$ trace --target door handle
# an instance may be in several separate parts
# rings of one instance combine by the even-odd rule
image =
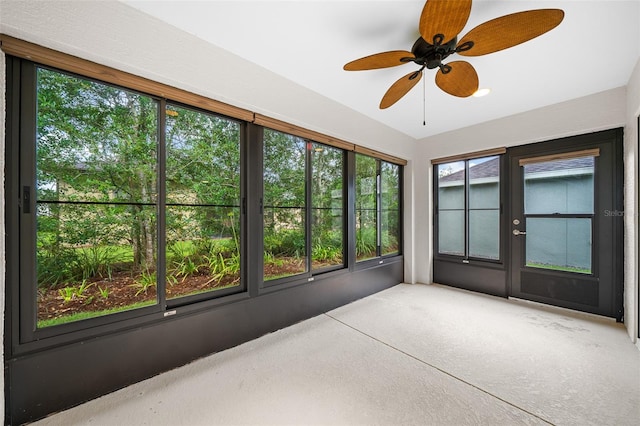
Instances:
[[[514,236],[525,235],[526,235],[526,232],[518,230],[519,229],[514,229],[512,232]]]

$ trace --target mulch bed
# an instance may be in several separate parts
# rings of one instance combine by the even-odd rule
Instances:
[[[66,301],[59,291],[64,289],[64,285],[47,290],[39,289],[38,294],[38,321],[60,318],[65,316],[82,312],[94,312],[112,309],[120,309],[125,310],[131,305],[142,302],[156,302],[156,289],[154,285],[143,291],[137,283],[141,277],[133,275],[129,272],[114,272],[111,277],[96,277],[87,281],[88,286],[81,296]],[[235,283],[239,283],[239,276],[227,277],[220,282],[213,280],[211,276],[205,273],[177,279],[175,283],[167,283],[166,295],[169,299],[191,294],[206,292]],[[278,265],[265,265],[265,276],[281,276],[298,274],[305,271],[304,261],[292,258]],[[108,295],[104,298],[99,289],[108,289]]]
[[[94,312],[117,308],[124,310],[129,306],[142,302],[154,302],[156,298],[156,287],[152,286],[143,291],[137,283],[139,279],[128,272],[113,273],[111,279],[97,277],[88,281],[89,286],[83,293],[81,297],[76,297],[65,301],[59,290],[64,288],[59,286],[48,290],[38,290],[38,320],[54,319],[81,312]],[[219,282],[213,280],[211,276],[202,274],[178,279],[176,283],[167,285],[167,298],[173,298],[185,295],[209,291],[219,287],[223,287],[238,281],[238,277],[231,277]],[[108,294],[105,298],[100,291],[108,288]]]

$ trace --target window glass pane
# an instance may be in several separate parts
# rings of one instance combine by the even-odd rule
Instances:
[[[240,286],[240,125],[236,122],[202,112],[170,105],[166,112],[166,272],[167,299]]]
[[[500,172],[499,157],[487,157],[479,159],[469,160],[469,209],[499,209],[500,205],[500,182],[499,178]]]
[[[399,213],[400,215],[399,202],[400,195],[399,176],[400,167],[396,165],[385,162],[381,162],[381,196],[380,200],[381,204],[381,255],[385,255],[399,253],[400,229]]]
[[[579,158],[528,164],[524,166],[525,192],[525,214],[552,214],[557,213],[590,214],[594,213],[594,157]]]
[[[499,260],[500,253],[499,252],[500,230],[499,221],[500,218],[499,209],[487,209],[483,210],[469,210],[469,257],[493,260]]]
[[[263,203],[264,255],[264,281],[307,272],[305,219],[306,211],[305,196],[306,192],[306,143],[304,139],[265,128],[264,135]]]
[[[469,224],[469,257],[495,260],[499,260],[500,216],[500,177],[499,156],[469,160]]]
[[[465,256],[465,178],[466,174],[464,161],[441,164],[437,165],[438,185],[438,253],[443,254]]]
[[[438,218],[438,246],[440,254],[444,254],[461,256],[465,256],[465,219],[464,210],[449,210],[445,211],[440,211]]]
[[[526,218],[526,266],[540,268],[590,274],[591,270],[592,248],[592,218]]]
[[[461,161],[460,162],[441,164],[437,165],[438,181],[438,188],[439,192],[438,196],[439,210],[458,209],[465,209],[465,162]]]
[[[311,149],[312,178],[312,269],[318,269],[331,266],[343,265],[344,247],[343,186],[343,154],[342,150],[313,142]]]
[[[103,84],[44,69],[37,69],[36,195],[36,249],[38,285],[37,297],[38,327],[44,327],[122,311],[145,305],[156,303],[157,207],[157,103],[151,98]]]
[[[377,162],[375,158],[370,157],[356,153],[356,176],[355,180],[356,192],[355,196],[356,208],[356,260],[359,261],[376,257],[377,255]]]

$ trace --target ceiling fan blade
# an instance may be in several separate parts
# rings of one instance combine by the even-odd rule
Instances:
[[[470,14],[472,1],[470,0],[457,0],[453,1],[447,0],[427,0],[424,7],[420,18],[419,29],[422,38],[427,42],[434,45],[443,44],[451,40],[459,34],[465,26]],[[438,44],[433,40],[439,34],[442,36]]]
[[[404,58],[415,58],[415,56],[412,52],[400,50],[391,51],[374,54],[352,61],[344,65],[343,69],[349,71],[355,71],[377,69],[397,66],[405,64],[410,61],[400,61]]]
[[[459,41],[458,46],[461,46],[468,42],[473,42],[473,48],[457,52],[462,56],[478,56],[488,54],[512,47],[525,42],[546,33],[560,24],[564,17],[564,12],[559,9],[541,9],[539,10],[531,10],[507,15],[491,20],[479,25],[471,30]]]
[[[436,83],[438,87],[447,93],[459,97],[469,97],[478,90],[479,82],[477,74],[473,66],[469,63],[465,61],[454,61],[444,65],[451,70],[446,74],[439,70],[436,75]]]
[[[385,109],[393,105],[414,87],[422,78],[422,71],[414,71],[397,80],[387,91],[380,102],[379,109]],[[410,77],[415,76],[414,79]]]

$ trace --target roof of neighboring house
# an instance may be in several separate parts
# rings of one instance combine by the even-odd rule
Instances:
[[[526,165],[526,174],[549,172],[561,170],[584,169],[594,167],[594,157],[579,157],[569,159],[536,163]],[[479,179],[495,177],[499,176],[499,156],[469,168],[470,179]],[[464,169],[440,178],[439,182],[452,182],[464,180]]]
[[[492,159],[471,167],[470,168],[470,179],[476,179],[494,177],[499,176],[499,161],[500,157],[496,157]],[[461,170],[440,178],[439,182],[450,182],[459,181],[464,180],[465,170]]]

